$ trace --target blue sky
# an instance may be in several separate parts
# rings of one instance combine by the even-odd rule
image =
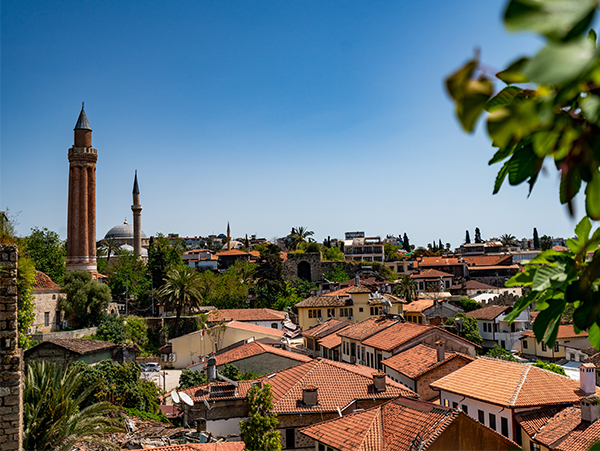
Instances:
[[[329,2],[325,1],[101,1],[2,1],[0,207],[18,215],[18,232],[26,235],[33,226],[50,228],[66,238],[68,149],[73,143],[73,129],[83,100],[93,132],[93,144],[97,151],[97,239],[101,239],[111,227],[131,218],[133,173],[137,168],[143,205],[142,226],[147,235],[159,232],[193,236],[223,233],[229,220],[234,236],[256,234],[268,238],[285,236],[293,226],[307,226],[317,239],[341,237],[345,231],[364,230],[368,236],[407,233],[413,244],[422,245],[437,239],[459,246],[468,230],[479,227],[484,238],[510,233],[519,237],[530,237],[535,226],[541,235],[571,236],[574,224],[558,201],[558,175],[550,169],[527,200],[527,186],[504,187],[496,197],[491,194],[497,167],[486,166],[493,152],[480,125],[475,136],[461,132],[443,87],[443,79],[481,48],[483,61],[493,71],[542,46],[533,36],[508,34],[501,25],[502,0]]]

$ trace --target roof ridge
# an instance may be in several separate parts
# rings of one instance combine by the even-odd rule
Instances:
[[[509,402],[509,406],[514,405],[519,394],[526,380],[528,373],[531,368],[531,365],[526,365],[526,366],[521,374],[521,379],[512,396]]]

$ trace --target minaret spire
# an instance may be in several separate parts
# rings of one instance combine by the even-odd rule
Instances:
[[[231,250],[231,240],[230,225],[228,220],[227,229],[227,250]]]
[[[141,216],[142,206],[140,200],[140,194],[137,176],[137,169],[135,172],[133,188],[133,204],[131,207],[133,214],[133,220],[134,238],[133,242],[134,254],[137,256],[141,256],[142,243],[141,242]]]

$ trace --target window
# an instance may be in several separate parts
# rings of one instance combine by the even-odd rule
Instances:
[[[60,311],[56,311],[55,317],[55,321],[57,326],[60,326],[61,320],[61,313]]]
[[[458,404],[457,402],[453,402],[452,405],[453,408],[456,409],[458,408]]]
[[[308,316],[309,318],[313,318],[313,311],[314,310],[310,309],[308,311]]]
[[[496,417],[494,414],[490,413],[489,416],[489,427],[495,431],[496,429]]]
[[[326,451],[325,446],[324,444],[320,443],[318,445],[318,451]]]
[[[420,316],[418,318],[418,323],[421,324],[422,324],[422,320],[423,318],[424,317]]]
[[[525,339],[523,341],[523,348],[526,349],[528,348],[528,341],[529,340]]]
[[[463,403],[462,408],[463,412],[468,415],[468,406],[464,404]]]
[[[540,445],[538,443],[532,442],[531,443],[531,451],[540,451]]]
[[[478,410],[478,419],[480,423],[485,424],[485,416],[483,411],[482,410]]]
[[[366,356],[366,362],[367,366],[370,366],[370,353],[367,353]]]
[[[276,329],[278,329],[278,324],[276,323],[272,323],[271,326],[271,328]]]
[[[419,290],[422,291],[424,290],[424,287],[423,282],[420,281],[419,284]]]
[[[353,316],[353,308],[349,308],[349,316]]]
[[[542,341],[541,348],[542,346],[542,351],[545,352],[547,351],[547,347],[545,343],[543,342]]]
[[[50,314],[49,312],[45,312],[44,315],[44,325],[45,327],[49,326],[50,318]]]
[[[359,311],[361,314],[364,310],[363,307],[359,307]]]
[[[501,340],[501,345],[500,343],[501,348],[506,349],[506,344],[504,340]]]
[[[518,445],[522,445],[522,438],[521,427],[519,426],[517,426],[515,433],[515,440]]]
[[[508,438],[509,437],[508,430],[508,419],[504,417],[501,417],[501,434]]]
[[[295,448],[295,429],[291,428],[287,428],[289,429],[286,429],[286,448]]]

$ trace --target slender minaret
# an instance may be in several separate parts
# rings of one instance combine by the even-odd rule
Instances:
[[[227,230],[227,249],[228,251],[231,250],[231,239],[230,226],[228,221]]]
[[[97,150],[92,147],[92,131],[82,104],[82,108],[74,130],[74,145],[68,150],[69,170],[67,245],[67,271],[76,270],[86,270],[92,273],[97,272],[96,255],[96,213],[95,178],[97,155]]]
[[[137,169],[135,173],[133,189],[133,204],[131,207],[133,214],[133,220],[134,238],[133,242],[134,254],[137,256],[141,256],[142,243],[141,242],[141,216],[142,206],[140,202],[140,195],[137,177]]]

